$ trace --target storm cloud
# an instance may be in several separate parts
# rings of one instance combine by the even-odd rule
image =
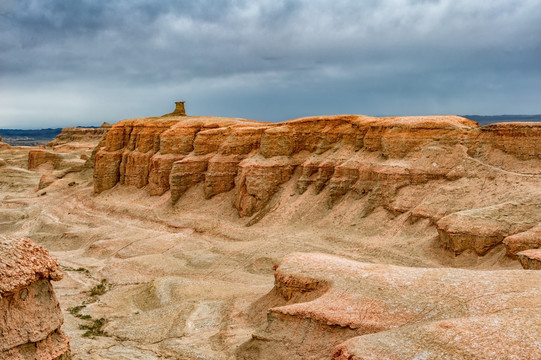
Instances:
[[[188,114],[231,116],[270,121],[281,121],[300,116],[347,113],[381,115],[541,113],[541,2],[537,0],[508,1],[430,0],[371,0],[357,1],[335,0],[184,1],[114,0],[7,0],[0,7],[0,128],[32,128],[77,125],[97,125],[104,121],[115,122],[123,118],[158,115],[172,111],[174,100],[186,100]]]

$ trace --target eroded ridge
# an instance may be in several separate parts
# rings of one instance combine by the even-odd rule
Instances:
[[[232,192],[232,203],[241,217],[262,217],[267,213],[272,202],[288,184],[294,183],[296,196],[325,194],[329,209],[346,199],[364,199],[363,217],[380,206],[394,213],[410,213],[412,221],[421,218],[429,218],[439,231],[441,245],[455,254],[468,250],[483,255],[500,244],[505,244],[508,255],[514,257],[520,251],[541,246],[541,239],[534,230],[541,221],[538,184],[541,179],[541,123],[507,123],[479,127],[477,123],[457,116],[436,116],[381,118],[353,115],[337,115],[296,119],[276,124],[229,118],[177,116],[125,120],[115,124],[95,151],[94,174],[94,192],[98,194],[119,184],[147,189],[149,195],[160,196],[169,191],[173,205],[189,190],[196,187],[203,188],[202,197],[208,199],[222,193]]]
[[[444,268],[411,268],[388,265],[361,263],[326,254],[296,253],[285,257],[275,272],[275,288],[271,292],[279,306],[268,309],[266,325],[254,334],[251,340],[240,348],[238,355],[239,359],[319,359],[332,357],[339,359],[412,359],[418,356],[428,359],[510,359],[514,357],[522,359],[533,359],[541,356],[539,341],[541,330],[539,310],[541,303],[541,273],[518,271],[479,271]],[[324,286],[326,290],[316,298],[283,305],[284,301],[314,290]],[[262,298],[265,303],[269,302],[268,298]]]
[[[16,238],[0,235],[0,359],[42,359],[46,360],[55,359],[69,359],[69,341],[60,328],[63,322],[62,313],[50,282],[62,279],[62,272],[57,262],[49,254],[46,250],[26,238]]]
[[[302,174],[298,182],[298,191],[301,195],[312,183],[318,192],[329,184],[331,201],[335,201],[350,190],[357,181],[369,182],[380,178],[419,183],[446,176],[448,168],[428,172],[405,169],[401,166],[378,166],[364,156],[365,152],[355,156],[360,149],[370,153],[376,152],[384,158],[401,158],[433,141],[443,144],[468,143],[474,132],[468,131],[477,126],[474,122],[458,117],[432,117],[380,119],[353,115],[299,118],[278,125],[238,119],[198,117],[126,120],[114,125],[106,138],[106,146],[99,151],[95,164],[95,192],[99,193],[118,184],[142,187],[148,185],[150,195],[160,195],[171,188],[171,201],[176,202],[189,188],[200,182],[204,182],[205,198],[234,189],[236,195],[234,204],[241,216],[249,216],[262,209],[283,183],[289,181],[297,168]]]

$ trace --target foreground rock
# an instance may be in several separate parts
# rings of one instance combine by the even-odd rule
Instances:
[[[337,360],[359,360],[372,359],[376,360],[425,359],[437,360],[460,359],[492,360],[537,359],[541,356],[541,349],[538,342],[541,331],[539,324],[541,316],[538,312],[517,310],[510,310],[503,314],[490,314],[458,319],[448,319],[415,326],[408,326],[382,333],[353,338],[340,345],[335,349],[333,358]]]
[[[0,302],[0,359],[38,359],[42,360],[57,359],[69,359],[69,340],[60,329],[63,322],[63,317],[50,281],[62,279],[62,271],[57,263],[46,250],[36,245],[30,239],[7,237],[0,235]]]
[[[475,271],[445,268],[439,269],[410,268],[360,263],[329,255],[297,253],[287,256],[276,269],[274,290],[253,305],[254,314],[269,307],[266,326],[254,334],[251,340],[239,350],[239,359],[320,359],[324,358],[347,359],[532,359],[541,357],[541,348],[538,340],[541,336],[540,316],[538,309],[541,305],[541,273],[517,271]]]

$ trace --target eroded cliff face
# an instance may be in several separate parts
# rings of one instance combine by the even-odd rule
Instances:
[[[370,181],[379,176],[401,177],[400,170],[375,169],[363,156],[354,156],[361,150],[378,153],[383,158],[401,158],[433,141],[443,144],[455,144],[469,141],[473,134],[469,129],[476,127],[476,123],[456,117],[377,119],[363,116],[346,115],[297,119],[279,124],[271,124],[237,119],[196,117],[127,120],[114,125],[106,138],[106,145],[98,153],[95,165],[95,192],[99,193],[119,184],[142,187],[148,184],[151,195],[160,195],[170,189],[173,203],[193,184],[204,182],[206,198],[235,188],[236,194],[235,205],[242,217],[260,210],[277,191],[280,185],[288,181],[298,168],[302,174],[298,182],[299,193],[303,193],[313,182],[319,192],[330,181],[331,197],[336,198],[347,193],[357,180]],[[402,174],[406,182],[410,176],[421,182],[426,178],[444,176],[446,172],[440,171],[435,174]]]
[[[353,115],[302,118],[275,124],[238,119],[207,117],[173,117],[124,120],[112,126],[96,156],[94,166],[94,191],[98,194],[119,184],[147,189],[150,195],[162,195],[169,190],[173,205],[190,189],[201,183],[203,190],[201,197],[207,199],[224,192],[232,192],[232,203],[241,218],[267,212],[286,184],[294,183],[298,198],[308,191],[315,196],[324,191],[330,209],[345,198],[364,199],[363,213],[368,214],[380,206],[394,213],[411,213],[411,219],[428,218],[435,224],[440,234],[441,244],[456,254],[470,250],[482,255],[497,245],[511,243],[506,238],[532,229],[541,221],[539,195],[535,185],[541,178],[541,125],[526,123],[496,124],[480,128],[474,121],[455,116],[377,118]],[[541,246],[541,238],[528,242],[528,248]],[[511,256],[521,249],[507,249]]]
[[[56,359],[69,359],[69,340],[60,329],[63,322],[63,317],[50,281],[56,281],[62,279],[62,272],[58,264],[45,250],[26,238],[14,238],[0,235],[0,255],[2,259],[0,266],[0,358],[8,360],[13,359],[41,359],[45,360]]]

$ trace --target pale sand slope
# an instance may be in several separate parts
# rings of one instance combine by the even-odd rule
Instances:
[[[282,193],[275,198],[276,204],[288,203],[253,226],[245,226],[250,219],[240,219],[232,205],[232,194],[226,192],[204,201],[202,184],[193,187],[171,208],[169,192],[160,197],[148,197],[144,188],[118,187],[94,197],[90,171],[68,174],[41,191],[36,191],[40,175],[11,167],[9,172],[2,171],[0,232],[30,237],[51,251],[67,271],[64,279],[54,286],[66,319],[63,329],[71,338],[74,359],[234,359],[237,347],[251,338],[257,325],[247,310],[253,302],[273,288],[273,264],[291,252],[316,252],[338,255],[365,262],[425,267],[453,266],[482,269],[520,269],[520,264],[504,257],[505,250],[500,245],[481,258],[468,251],[455,258],[440,248],[436,228],[426,219],[410,222],[408,214],[394,215],[380,208],[364,218],[359,215],[364,201],[346,197],[330,211],[327,206],[326,189],[317,196],[309,191],[300,196],[295,193],[295,176],[283,186]],[[86,302],[94,301],[78,312],[107,320],[104,329],[109,336],[86,338],[79,326],[91,322],[73,316],[68,309]],[[105,278],[112,286],[105,294],[91,297],[88,291]],[[3,175],[13,171],[25,174],[24,181]],[[310,196],[310,207],[298,208]],[[0,157],[9,158],[10,154],[2,153]],[[80,268],[90,271],[71,271]]]

